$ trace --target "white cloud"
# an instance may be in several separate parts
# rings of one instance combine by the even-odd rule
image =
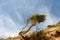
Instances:
[[[44,26],[46,26],[50,24],[53,24],[55,22],[56,18],[53,18],[54,15],[50,12],[51,4],[50,7],[48,5],[44,5],[43,0],[41,4],[42,4],[40,8],[36,9],[35,6],[37,6],[33,4],[36,2],[32,2],[33,5],[29,5],[31,4],[27,3],[27,0],[23,1],[23,0],[20,1],[24,4],[17,6],[18,7],[14,8],[17,16],[18,16],[18,19],[21,20],[20,18],[22,18],[19,13],[19,12],[16,11],[19,9],[25,9],[22,11],[27,12],[25,11],[29,12],[32,16],[32,14],[39,13],[47,15],[46,18],[46,22],[45,20]],[[27,14],[28,13],[26,13],[26,14]]]
[[[52,18],[52,16],[55,16],[51,14],[51,12],[50,12],[50,8],[48,8],[48,6],[46,6],[43,4],[43,1],[41,2],[43,6],[41,6],[38,10],[36,7],[35,7],[36,5],[35,5],[35,2],[38,3],[36,2],[37,0],[35,1],[35,0],[32,3],[31,5],[27,3],[27,0],[18,0],[16,1],[16,0],[9,0],[9,2],[7,1],[7,3],[3,3],[0,5],[0,10],[2,8],[2,6],[6,5],[6,4],[9,4],[10,5],[11,4],[12,10],[14,11],[13,13],[15,13],[17,16],[18,17],[18,20],[21,20],[19,22],[20,22],[25,19],[23,19],[23,16],[20,15],[21,14],[18,10],[20,9],[23,13],[26,13],[26,17],[29,12],[31,15],[36,13],[42,13],[42,14],[46,14],[47,16],[46,16],[47,18],[44,24],[43,24],[45,28],[45,26],[49,25],[49,24],[53,24],[56,19],[56,18]],[[19,29],[16,29],[19,28],[19,26],[22,27],[24,26],[24,24],[21,24],[20,25],[14,22],[14,20],[13,20],[10,17],[8,17],[10,15],[6,16],[4,15],[2,16],[2,15],[0,15],[0,32],[1,32],[0,34],[2,34],[0,35],[1,36],[1,35],[9,36],[10,35],[12,36],[16,35],[19,30]],[[2,12],[4,13],[2,9]],[[10,30],[10,29],[13,29],[13,30]],[[8,29],[6,27],[8,27]],[[12,3],[14,3],[12,4]],[[41,5],[41,4],[40,4]],[[10,10],[11,11],[11,10]],[[8,13],[7,14],[8,14]],[[11,14],[12,15],[12,14]],[[21,28],[20,29],[21,29]],[[3,30],[3,31],[2,31]]]
[[[12,19],[7,16],[3,15],[4,16],[0,15],[0,36],[4,36],[2,35],[6,36],[10,36],[8,35],[12,36],[16,36],[18,33],[19,29],[16,29],[20,26],[16,24]],[[11,30],[11,28],[12,28],[12,29]]]
[[[18,11],[15,11],[15,15],[16,14],[19,21],[20,23],[23,19],[24,20],[22,16],[20,15]]]

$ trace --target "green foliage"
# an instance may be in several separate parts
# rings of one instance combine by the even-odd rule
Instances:
[[[44,22],[45,20],[46,19],[44,14],[36,14],[32,15],[29,19],[32,23],[32,25],[34,21],[35,25],[37,23]]]
[[[38,23],[46,21],[45,20],[45,15],[39,14],[37,14],[36,17],[36,19]]]

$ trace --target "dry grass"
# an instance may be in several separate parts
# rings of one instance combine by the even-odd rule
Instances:
[[[52,25],[49,27],[45,29],[41,30],[37,32],[33,32],[25,35],[23,39],[26,40],[60,40],[60,23],[56,23],[58,24]],[[20,40],[22,39],[18,36],[13,38],[12,37],[8,37],[7,40]]]

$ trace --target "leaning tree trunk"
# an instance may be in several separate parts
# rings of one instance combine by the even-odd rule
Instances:
[[[25,31],[25,34],[30,31],[30,30],[33,26],[33,25],[29,27],[27,31]]]
[[[22,35],[20,35],[20,40],[24,40],[24,36]]]
[[[28,29],[29,30],[23,31],[23,30],[20,32],[19,33],[21,40],[24,40],[24,36],[23,35],[30,31],[30,29],[35,25],[31,25]],[[22,32],[22,33],[21,34],[21,32]]]

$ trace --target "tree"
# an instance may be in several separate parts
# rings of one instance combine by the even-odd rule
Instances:
[[[27,20],[27,24],[29,23],[33,24],[28,28],[28,30],[24,32],[26,33],[34,26],[38,23],[44,22],[45,20],[46,19],[44,14],[35,14],[33,15],[29,18]],[[24,29],[26,26],[23,28]]]
[[[35,14],[33,15],[27,19],[27,25],[23,28],[21,32],[19,32],[19,35],[23,35],[22,36],[28,32],[29,31],[30,31],[30,29],[38,23],[44,22],[45,20],[46,19],[44,14]],[[27,29],[29,30],[24,31],[23,30],[28,24],[29,23],[33,24]]]

